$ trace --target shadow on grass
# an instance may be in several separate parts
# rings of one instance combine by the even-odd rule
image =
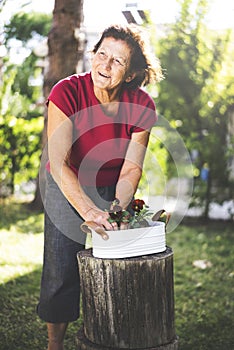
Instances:
[[[36,313],[36,306],[38,301],[41,272],[41,267],[32,272],[23,276],[10,281],[6,284],[0,285],[0,350],[45,350],[47,345],[47,332],[45,322],[39,319]],[[65,346],[66,350],[71,350],[75,349],[75,337],[81,321],[77,321],[69,326],[66,337]]]
[[[12,226],[15,226],[18,232],[26,233],[30,231],[30,233],[41,233],[43,230],[43,213],[37,212],[30,210],[29,204],[27,203],[16,202],[15,200],[7,199],[0,199],[0,229],[11,230]]]
[[[233,324],[231,318],[227,318],[226,315],[221,313],[216,316],[216,321],[203,320],[203,321],[194,319],[193,321],[184,323],[183,327],[179,336],[179,350],[234,350],[233,328]]]

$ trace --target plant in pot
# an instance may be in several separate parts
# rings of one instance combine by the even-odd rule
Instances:
[[[111,223],[117,223],[118,230],[111,231],[107,231],[101,226],[93,222],[84,222],[81,226],[82,230],[87,233],[91,233],[92,237],[93,254],[95,257],[108,258],[120,258],[136,256],[162,252],[166,250],[166,246],[165,233],[167,224],[170,218],[170,214],[166,213],[164,209],[160,210],[154,215],[142,199],[134,199],[131,203],[130,210],[123,210],[119,204],[119,200],[115,199],[113,202],[109,211],[109,217],[108,221]]]

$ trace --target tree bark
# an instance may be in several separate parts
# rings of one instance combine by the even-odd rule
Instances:
[[[65,1],[61,0],[55,0],[55,5],[53,13],[53,20],[52,27],[48,36],[48,50],[49,48],[48,56],[49,68],[47,72],[45,72],[44,87],[44,94],[46,100],[53,85],[61,79],[77,72],[78,61],[83,58],[83,44],[79,38],[79,32],[81,28],[83,20],[83,0],[69,0]]]
[[[115,349],[148,349],[177,350],[178,344],[174,327],[174,299],[173,276],[173,254],[171,249],[167,248],[166,252],[152,255],[123,259],[107,259],[93,258],[91,249],[78,253],[78,263],[80,272],[81,284],[84,327],[78,333],[77,341],[79,350],[89,350],[100,349],[104,350]]]
[[[83,0],[55,0],[55,5],[53,13],[53,20],[51,29],[48,36],[48,54],[47,61],[48,63],[44,73],[44,77],[43,94],[46,101],[53,86],[61,79],[78,72],[79,61],[83,59],[84,47],[83,39],[79,32],[82,26],[83,18]],[[42,170],[37,180],[37,184],[34,199],[31,204],[31,208],[41,210],[43,207],[43,202],[45,183],[45,175]],[[44,118],[44,127],[42,137],[42,149],[44,153],[42,158],[43,160],[41,167],[43,169],[46,162],[46,158],[47,156],[45,148],[47,141],[47,108],[45,108]]]
[[[203,217],[203,219],[207,220],[209,216],[209,212],[211,201],[211,197],[212,181],[211,172],[209,172],[206,185],[206,192],[205,203],[205,207]]]

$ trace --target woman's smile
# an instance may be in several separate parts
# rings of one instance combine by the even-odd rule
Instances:
[[[111,76],[104,73],[98,72],[100,76],[104,78],[109,79],[111,78]]]

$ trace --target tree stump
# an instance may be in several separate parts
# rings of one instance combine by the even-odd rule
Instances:
[[[81,284],[83,315],[84,326],[79,330],[77,338],[77,350],[108,350],[127,349],[174,350],[178,349],[178,342],[175,334],[174,319],[174,296],[173,273],[173,251],[168,247],[165,252],[156,254],[130,258],[118,259],[104,259],[92,257],[92,249],[82,251],[78,253],[78,262]]]

